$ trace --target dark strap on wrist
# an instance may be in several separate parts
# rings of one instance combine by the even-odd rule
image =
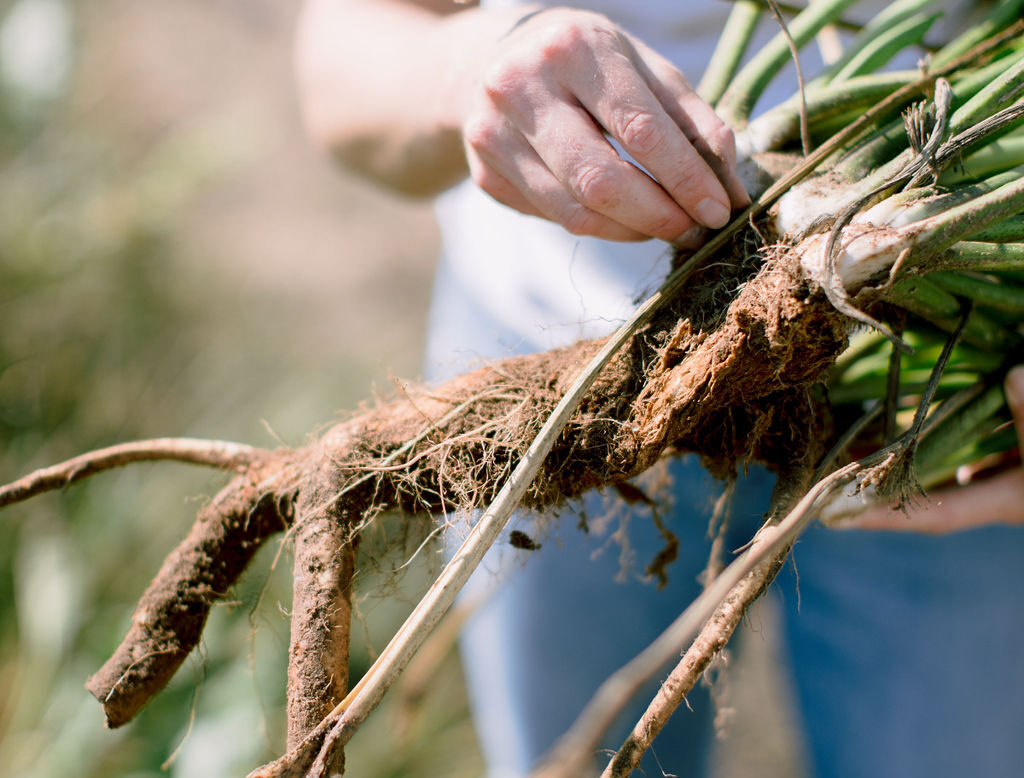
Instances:
[[[515,21],[515,23],[502,35],[500,39],[506,38],[525,23],[534,17],[546,11],[551,10],[550,8],[540,8],[527,13]]]

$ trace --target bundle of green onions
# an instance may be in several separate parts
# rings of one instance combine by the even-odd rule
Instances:
[[[835,25],[855,0],[819,0],[788,21],[788,36],[780,33],[742,68],[738,67],[760,17],[774,4],[763,0],[738,0],[699,91],[737,131],[741,157],[815,148],[870,112],[873,119],[869,128],[839,143],[815,174],[782,195],[771,211],[774,229],[786,243],[799,245],[805,269],[822,283],[837,308],[866,324],[834,367],[829,391],[841,426],[877,405],[876,420],[865,425],[855,446],[875,448],[913,430],[917,475],[926,487],[952,478],[960,465],[1007,455],[1017,444],[1001,385],[1007,369],[1024,360],[1021,325],[1024,300],[1024,0],[1002,0],[955,40],[932,50],[923,43],[939,14],[935,0],[897,0],[865,26],[835,62],[788,100],[751,121],[752,108],[768,84],[791,58],[791,48],[805,45],[829,25]],[[922,60],[917,70],[883,71],[894,56],[910,46]],[[928,416],[916,412],[924,402]]]

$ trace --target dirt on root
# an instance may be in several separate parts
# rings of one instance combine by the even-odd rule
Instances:
[[[200,511],[191,532],[166,559],[136,608],[129,631],[116,652],[86,683],[86,687],[102,704],[108,728],[116,728],[128,722],[167,683],[200,640],[212,604],[221,599],[248,566],[263,541],[286,528],[293,518],[288,500],[280,500],[275,493],[260,485],[261,475],[279,466],[273,462],[253,467],[250,472],[238,476],[215,499]]]
[[[543,353],[506,359],[433,388],[408,388],[400,399],[365,410],[333,427],[304,450],[283,449],[255,462],[200,513],[189,535],[169,557],[137,608],[131,629],[114,656],[89,680],[88,689],[103,702],[110,727],[124,723],[163,686],[198,641],[211,606],[232,585],[262,541],[290,525],[297,534],[297,577],[294,606],[308,601],[310,628],[294,634],[314,636],[291,646],[293,654],[314,652],[345,635],[324,614],[348,613],[332,596],[349,584],[324,580],[323,570],[345,567],[320,543],[299,539],[333,536],[340,554],[382,510],[428,515],[483,507],[492,501],[562,396],[603,343],[598,339]],[[696,451],[713,474],[726,477],[752,458],[782,470],[811,467],[829,438],[827,403],[819,384],[847,341],[848,322],[833,309],[816,283],[803,276],[797,252],[778,248],[759,269],[744,259],[695,275],[682,298],[662,309],[601,372],[556,442],[525,496],[526,508],[551,508],[594,487],[620,484],[652,467],[665,454]],[[334,704],[341,690],[327,672],[302,677],[303,726],[288,735],[292,744]]]
[[[621,482],[646,470],[666,452],[697,452],[711,472],[723,477],[751,458],[776,466],[819,450],[815,443],[827,439],[825,398],[818,385],[847,341],[847,322],[832,309],[815,283],[803,276],[794,253],[778,249],[752,276],[749,262],[734,262],[725,273],[720,265],[694,278],[685,297],[658,314],[604,369],[559,438],[525,499],[528,507],[552,506],[594,487]],[[488,503],[522,456],[552,409],[603,341],[597,339],[536,355],[509,358],[432,389],[409,389],[403,399],[364,412],[328,431],[312,454],[327,458],[337,497],[337,507],[353,521],[375,509],[396,508],[412,513],[480,507]]]

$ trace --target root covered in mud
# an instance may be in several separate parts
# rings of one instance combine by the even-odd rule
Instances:
[[[289,749],[318,731],[317,724],[345,693],[345,678],[337,671],[339,651],[346,649],[352,550],[361,530],[382,510],[396,509],[409,514],[434,514],[485,507],[520,461],[541,425],[603,341],[589,341],[544,353],[505,359],[433,388],[408,388],[399,399],[350,416],[303,449],[251,453],[244,462],[230,461],[240,472],[200,514],[190,534],[168,559],[139,603],[129,632],[111,660],[89,680],[88,688],[103,705],[110,727],[125,723],[164,685],[198,641],[212,604],[226,593],[265,539],[290,526],[295,533],[297,569],[289,689]],[[828,432],[819,383],[847,342],[847,322],[834,311],[817,284],[803,275],[796,251],[778,249],[770,260],[714,266],[695,275],[681,298],[662,308],[600,374],[543,463],[524,498],[524,506],[537,509],[553,506],[595,487],[618,484],[645,471],[666,454],[695,451],[712,472],[725,477],[749,459],[790,466],[804,454],[808,462]],[[32,493],[32,475],[0,491],[0,505],[8,492]],[[301,774],[267,765],[266,775]]]

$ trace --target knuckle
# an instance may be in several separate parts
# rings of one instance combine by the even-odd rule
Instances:
[[[735,134],[732,128],[723,123],[712,132],[713,139],[716,145],[724,150],[735,149]]]
[[[500,147],[502,134],[501,125],[482,116],[469,119],[463,129],[463,140],[466,146],[477,151],[487,152],[492,151]]]
[[[714,151],[723,159],[728,162],[735,160],[735,134],[731,128],[723,123],[709,133],[709,144]]]
[[[570,181],[570,189],[576,200],[585,206],[597,210],[604,210],[615,206],[619,199],[618,177],[615,171],[611,166],[599,163],[585,166],[574,173]]]
[[[708,178],[711,174],[703,160],[698,154],[692,153],[684,156],[677,164],[675,171],[675,176],[672,180],[662,181],[663,185],[678,198],[683,198],[683,200],[696,202],[704,198],[708,187]]]
[[[508,62],[499,62],[485,72],[481,82],[483,92],[488,101],[497,105],[504,105],[514,101],[522,91],[523,85],[529,81],[528,75],[523,68]]]
[[[663,240],[674,240],[689,229],[694,226],[693,221],[682,212],[665,215],[651,219],[646,230],[647,234]]]
[[[596,235],[600,216],[582,206],[577,206],[570,209],[564,216],[561,221],[561,225],[566,231],[575,236]]]
[[[656,117],[649,113],[640,111],[628,116],[621,124],[617,134],[620,141],[627,150],[634,156],[647,156],[656,152],[664,146],[667,137],[666,128],[663,122],[659,122]]]
[[[557,65],[565,65],[575,56],[586,43],[584,30],[574,22],[549,26],[539,35],[537,43],[537,51],[541,62]]]

